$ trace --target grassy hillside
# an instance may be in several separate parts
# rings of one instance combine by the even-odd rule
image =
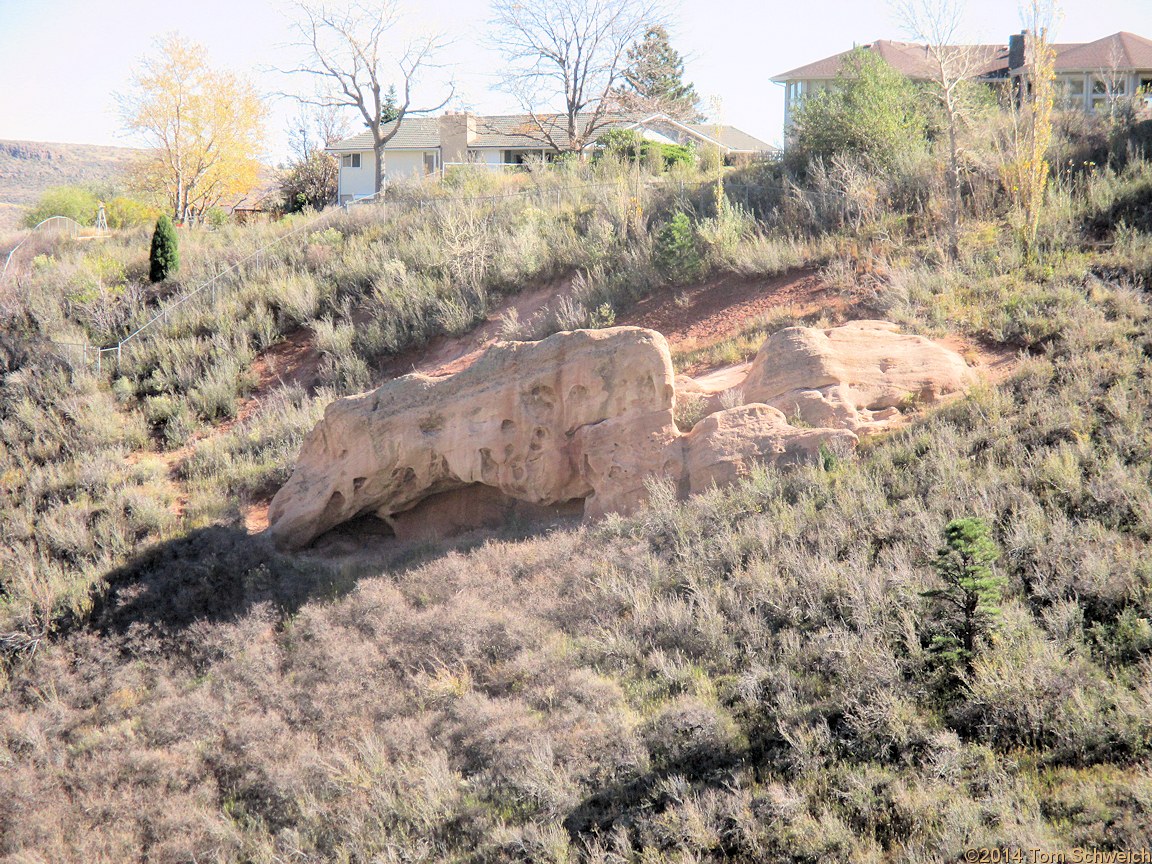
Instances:
[[[604,165],[570,174],[519,176],[496,188],[476,176],[400,196],[392,209],[184,234],[179,284],[145,289],[146,234],[120,233],[103,245],[58,245],[26,268],[4,309],[0,391],[0,643],[6,652],[0,719],[0,852],[23,861],[941,861],[974,847],[1130,849],[1152,844],[1152,571],[1152,461],[1151,235],[1116,208],[1146,201],[1152,167],[1138,159],[1052,187],[1038,255],[1021,254],[998,202],[969,216],[959,262],[942,257],[929,212],[904,213],[770,174],[730,178],[731,205],[716,211],[711,187],[692,177],[653,181]],[[773,275],[798,265],[814,269],[837,301],[812,317],[888,316],[909,330],[1019,352],[1013,376],[866,444],[859,452],[678,502],[659,486],[645,512],[595,525],[479,532],[439,545],[388,547],[351,556],[281,556],[245,528],[244,513],[284,479],[302,437],[329,399],[388,378],[398,357],[470,328],[523,289],[564,277],[572,292],[530,322],[506,317],[506,332],[526,336],[611,322],[641,297],[686,292],[709,274]],[[990,524],[1006,592],[970,663],[952,663],[935,648],[949,620],[928,594],[942,586],[933,564],[948,520],[971,515]],[[110,344],[209,275],[290,229],[301,231],[180,309],[100,375],[44,340]],[[267,385],[255,371],[270,350],[305,331],[318,354],[312,380]],[[718,359],[749,350],[740,337],[712,347]],[[687,243],[668,229],[678,211],[691,217]],[[795,318],[783,309],[772,320],[743,322],[753,333]]]

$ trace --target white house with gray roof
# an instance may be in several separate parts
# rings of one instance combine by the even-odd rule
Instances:
[[[506,115],[488,116],[466,113],[448,113],[436,118],[406,117],[395,135],[384,147],[386,182],[436,175],[452,164],[480,164],[495,168],[520,165],[532,159],[548,160],[556,151],[545,141],[539,124],[544,124],[548,138],[563,150],[568,144],[565,116]],[[649,140],[676,144],[717,145],[725,156],[763,156],[776,152],[774,147],[732,126],[683,123],[662,114],[614,114],[595,132],[594,139],[611,129],[633,129]],[[340,160],[338,201],[343,203],[374,194],[375,158],[371,132],[364,131],[326,149]],[[581,127],[589,118],[580,117]],[[595,140],[584,149],[596,147]]]

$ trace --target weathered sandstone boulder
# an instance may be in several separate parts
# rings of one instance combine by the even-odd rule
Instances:
[[[923,337],[898,333],[898,326],[889,322],[863,320],[828,329],[789,327],[770,336],[761,347],[741,388],[746,403],[763,403],[780,409],[787,418],[796,418],[816,427],[845,427],[862,435],[883,428],[899,417],[901,408],[909,404],[931,404],[950,394],[965,392],[977,378],[961,356]]]
[[[844,453],[854,448],[859,439],[850,430],[801,428],[791,426],[781,411],[768,405],[751,404],[720,411],[701,419],[684,438],[686,476],[689,493],[701,492],[711,487],[728,485],[749,474],[755,464],[771,464],[781,466],[815,461],[823,446],[836,453]]]
[[[675,440],[673,372],[667,345],[661,334],[635,327],[561,333],[535,343],[509,342],[496,345],[470,367],[443,379],[411,374],[389,382],[372,392],[335,401],[305,442],[294,473],[272,502],[269,515],[274,540],[286,547],[301,547],[333,526],[370,511],[387,519],[436,494],[474,484],[494,487],[509,497],[541,506],[586,498],[593,513],[631,508],[643,489],[643,475],[664,471],[666,461],[679,466],[679,450],[664,454],[659,447]],[[584,440],[588,428],[614,420],[611,440],[593,433],[593,445]]]
[[[648,477],[670,478],[684,493],[741,476],[756,460],[795,461],[818,450],[820,441],[855,442],[855,435],[839,430],[790,429],[778,410],[752,405],[723,414],[692,435],[680,435],[673,418],[674,377],[665,338],[654,331],[625,327],[560,333],[536,343],[503,342],[490,349],[476,364],[451,376],[435,379],[416,374],[392,380],[373,392],[335,401],[306,440],[293,475],[273,500],[269,514],[273,538],[282,547],[301,548],[329,529],[365,513],[375,513],[392,525],[398,536],[413,537],[487,523],[489,516],[517,512],[518,501],[535,510],[582,500],[585,517],[632,511],[645,501]]]

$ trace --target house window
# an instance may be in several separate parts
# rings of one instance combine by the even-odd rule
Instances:
[[[1084,100],[1085,85],[1084,76],[1076,76],[1072,77],[1061,77],[1058,81],[1058,93],[1064,108],[1082,108]]]
[[[427,152],[423,154],[424,167],[424,171],[426,175],[434,174],[437,170],[437,154],[434,152]]]
[[[1127,82],[1125,78],[1105,79],[1095,78],[1093,85],[1093,91],[1094,95],[1124,95],[1126,91],[1126,86]]]
[[[341,158],[341,167],[346,168],[361,168],[361,153],[352,153],[350,154],[343,154]]]

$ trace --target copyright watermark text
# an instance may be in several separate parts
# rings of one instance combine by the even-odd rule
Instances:
[[[1051,851],[1039,848],[1011,847],[973,847],[964,851],[962,860],[971,864],[1152,864],[1152,849],[1147,848],[1126,850],[1101,850],[1086,848],[1074,848],[1064,851]]]

